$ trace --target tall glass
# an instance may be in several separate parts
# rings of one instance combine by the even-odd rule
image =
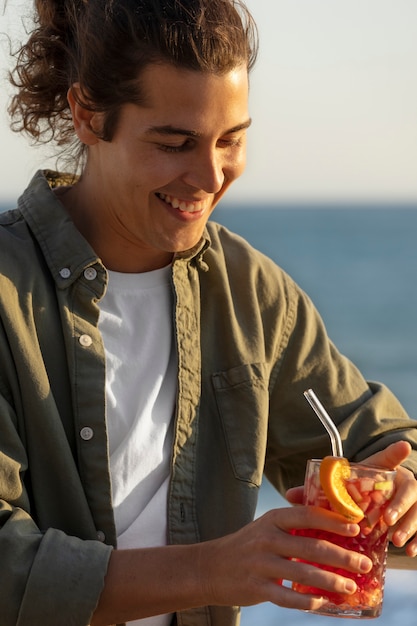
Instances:
[[[329,598],[329,602],[318,610],[310,612],[336,617],[363,618],[375,618],[381,614],[382,608],[388,541],[388,529],[382,517],[384,510],[394,491],[394,471],[357,464],[350,464],[351,474],[346,484],[348,492],[364,512],[364,519],[359,523],[360,533],[354,537],[346,537],[320,530],[296,530],[295,534],[326,540],[348,549],[365,554],[372,560],[373,566],[370,572],[365,574],[357,574],[319,564],[314,564],[320,568],[339,573],[354,580],[358,586],[354,595],[333,593],[310,586],[293,583],[293,589],[302,593],[323,595]],[[321,487],[320,480],[320,459],[308,460],[305,479],[304,504],[314,505],[331,510],[331,507]]]

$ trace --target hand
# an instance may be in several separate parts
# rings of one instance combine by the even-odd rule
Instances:
[[[412,472],[400,466],[408,457],[412,449],[409,443],[404,441],[399,441],[389,446],[384,450],[373,455],[363,462],[397,470],[395,485],[395,493],[384,514],[385,521],[391,527],[390,538],[393,544],[398,547],[403,547],[407,542],[406,553],[412,557],[417,556],[417,481]]]
[[[397,469],[395,484],[395,493],[384,514],[385,521],[391,527],[390,538],[393,544],[398,547],[403,547],[407,542],[406,553],[411,557],[417,556],[417,481],[412,472],[400,466],[408,457],[412,449],[409,443],[404,441],[399,441],[389,446],[385,449],[367,458],[363,463],[375,465],[389,469]],[[303,499],[303,487],[298,487],[287,490],[286,499],[293,504],[301,504]]]
[[[340,568],[356,573],[369,571],[372,566],[370,559],[356,552],[349,551],[329,542],[293,535],[290,530],[306,528],[325,530],[347,536],[355,536],[359,531],[358,525],[350,523],[340,515],[315,507],[300,506],[272,510],[239,531],[222,538],[200,544],[200,578],[207,604],[245,606],[269,601],[284,607],[308,610],[317,609],[328,601],[323,597],[302,594],[278,583],[283,580],[295,581],[337,593],[354,593],[356,586],[353,580],[302,562],[292,561],[292,557]]]

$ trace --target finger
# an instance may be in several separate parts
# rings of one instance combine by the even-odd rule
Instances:
[[[406,552],[409,557],[414,558],[417,556],[417,537],[415,537],[407,544],[406,548]]]
[[[330,592],[340,594],[353,594],[357,589],[357,585],[353,579],[342,574],[340,570],[337,572],[315,566],[314,564],[294,561],[289,561],[287,567],[286,580],[292,584],[299,585],[313,589],[317,595],[325,595]]]
[[[410,444],[405,441],[399,441],[392,444],[385,449],[371,456],[364,460],[364,463],[376,465],[380,467],[384,467],[388,469],[395,469],[407,459],[412,449]]]
[[[412,558],[416,557],[417,555],[417,536],[416,534],[407,542],[405,550],[407,555]]]
[[[407,553],[414,557],[417,549],[417,540],[415,536],[417,531],[417,522],[416,507],[413,507],[407,514],[403,516],[391,534],[391,540],[394,545],[398,547],[402,547],[411,540],[410,544],[407,547]]]
[[[323,566],[354,573],[366,573],[370,571],[372,567],[372,563],[371,559],[360,553],[355,551],[349,550],[323,538],[308,536],[293,535],[287,538],[285,545],[280,550],[280,555],[276,555],[279,560],[279,566],[284,567],[284,571],[280,573],[280,577],[303,582],[307,579],[300,578],[299,570],[302,563],[309,563],[308,570],[308,576],[311,575],[311,563]],[[322,577],[321,569],[316,575]],[[289,559],[283,561],[281,557],[286,557]],[[301,571],[306,571],[304,567]],[[316,572],[317,568],[312,571]],[[326,577],[330,576],[326,573]]]
[[[269,601],[279,606],[286,608],[292,608],[304,611],[317,611],[329,601],[327,597],[319,595],[304,594],[294,591],[291,587],[285,586],[281,586],[271,583],[266,589],[266,593]]]
[[[285,495],[285,496],[288,501],[289,502],[294,505],[303,503],[304,489],[303,485],[298,487],[296,487],[288,489]]]
[[[384,514],[384,518],[387,524],[392,527],[398,521],[405,531],[406,526],[411,520],[410,516],[404,517],[406,513],[416,505],[417,499],[417,482],[412,472],[406,468],[400,467],[397,470],[397,474],[395,482],[395,491],[391,501],[389,503]]]
[[[348,595],[354,593],[357,589],[356,583],[350,578],[344,576],[340,573],[333,572],[328,569],[322,569],[310,563],[306,563],[296,560],[290,561],[279,558],[274,561],[277,571],[283,572],[283,578],[278,578],[273,573],[268,580],[261,581],[262,597],[281,606],[306,610],[311,609],[311,602],[314,601],[316,607],[328,601],[328,595],[333,593]],[[301,585],[303,589],[297,588],[297,585]],[[273,567],[273,563],[269,564]]]
[[[322,508],[317,506],[297,506],[295,507],[274,509],[263,515],[261,519],[270,520],[277,530],[281,530],[290,533],[295,529],[318,529],[336,533],[345,536],[356,536],[359,532],[359,525],[348,521],[344,516]]]

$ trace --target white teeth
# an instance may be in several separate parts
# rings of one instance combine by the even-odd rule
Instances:
[[[203,209],[203,203],[195,203],[183,201],[179,199],[163,193],[158,193],[158,196],[167,203],[172,205],[174,209],[178,209],[183,212],[187,212],[191,213]]]
[[[184,202],[182,202],[179,207],[181,211],[185,211],[192,212],[195,210],[195,205],[192,203],[188,205]]]

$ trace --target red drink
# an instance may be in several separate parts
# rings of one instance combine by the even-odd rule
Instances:
[[[327,540],[350,550],[366,554],[374,564],[372,570],[365,574],[355,574],[343,570],[316,564],[320,568],[339,573],[355,580],[358,589],[353,595],[334,593],[293,582],[293,589],[299,592],[326,596],[330,601],[318,611],[313,612],[336,617],[366,618],[379,617],[382,607],[388,540],[387,534],[388,529],[382,517],[385,508],[393,493],[395,472],[358,464],[351,464],[351,476],[346,482],[347,491],[364,513],[364,518],[359,522],[360,532],[356,537],[343,537],[339,535],[318,530],[296,530],[295,534]],[[314,505],[331,510],[331,507],[321,487],[319,471],[321,460],[313,460],[308,462],[306,474],[304,504]]]

